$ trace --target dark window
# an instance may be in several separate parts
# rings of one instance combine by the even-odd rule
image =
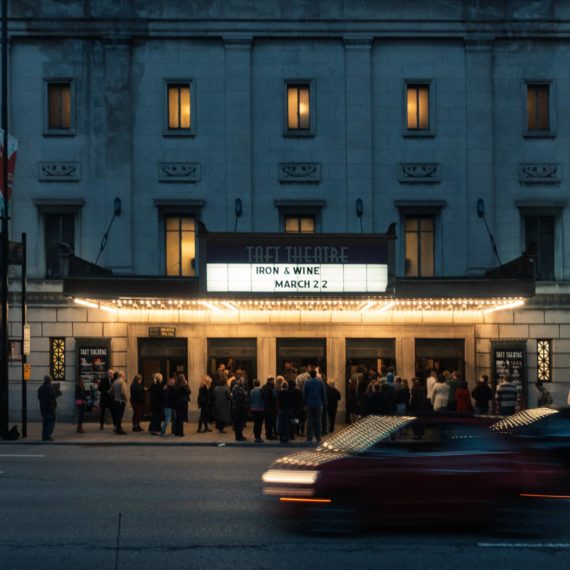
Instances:
[[[546,131],[550,130],[549,104],[550,96],[550,86],[547,84],[527,84],[527,129],[530,131]]]
[[[407,84],[407,130],[429,130],[430,126],[429,117],[429,85],[425,84]]]
[[[434,218],[431,216],[422,216],[420,217],[407,217],[405,220],[405,276],[410,277],[434,277]]]
[[[168,130],[190,130],[192,126],[191,121],[191,91],[189,83],[170,83],[167,85],[168,97]]]
[[[65,338],[55,337],[50,337],[49,342],[49,352],[50,362],[49,366],[50,376],[52,376],[53,380],[60,381],[65,381]]]
[[[287,84],[287,129],[293,131],[307,131],[311,129],[310,114],[310,84]]]
[[[167,217],[165,221],[166,231],[166,274],[170,276],[195,276],[194,262],[195,258],[195,221],[193,217]]]
[[[554,218],[551,216],[527,216],[525,219],[525,240],[526,252],[530,260],[534,265],[534,272],[537,280],[554,280]]]
[[[72,121],[71,82],[49,82],[47,86],[48,100],[48,130],[56,130],[63,131],[72,129]]]
[[[286,233],[315,233],[315,220],[314,216],[285,216],[284,221],[284,228]]]
[[[45,252],[46,278],[61,278],[64,274],[64,267],[65,255],[73,252],[75,247],[74,240],[75,229],[74,228],[74,214],[46,214],[44,218],[45,232]]]

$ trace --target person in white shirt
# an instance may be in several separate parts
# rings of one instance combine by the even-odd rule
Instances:
[[[433,389],[437,381],[437,372],[434,370],[432,370],[429,376],[426,381],[426,393],[427,399],[430,403],[432,400],[432,395]]]
[[[431,399],[434,411],[445,410],[447,409],[450,390],[448,385],[445,381],[444,377],[440,378],[433,387]]]

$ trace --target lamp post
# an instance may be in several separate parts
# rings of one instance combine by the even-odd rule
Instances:
[[[2,25],[1,42],[2,46],[1,69],[2,82],[1,101],[1,120],[3,131],[3,143],[2,164],[3,168],[2,179],[3,206],[2,215],[1,272],[0,284],[1,294],[1,330],[0,337],[1,341],[0,358],[0,436],[3,440],[8,435],[9,415],[9,377],[8,356],[9,350],[8,327],[8,264],[9,244],[8,225],[9,219],[8,212],[9,200],[8,177],[8,112],[7,35],[7,8],[8,0],[2,0]]]

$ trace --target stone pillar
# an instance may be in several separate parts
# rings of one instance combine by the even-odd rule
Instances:
[[[195,403],[198,396],[199,387],[203,377],[207,372],[207,339],[204,337],[197,337],[193,336],[188,338],[188,363],[189,381],[193,396],[192,400]],[[195,405],[190,406],[194,409]]]
[[[267,378],[271,376],[276,377],[276,341],[275,337],[257,337],[257,376],[263,386]]]
[[[372,176],[373,153],[372,132],[372,115],[371,38],[355,38],[345,37],[346,99],[346,178],[347,182],[346,201],[346,231],[353,232],[360,232],[360,222],[356,215],[356,201],[360,198],[363,202],[362,226],[365,232],[371,232],[379,229],[383,231],[387,228],[375,228],[374,206]]]
[[[416,375],[415,364],[415,340],[413,336],[411,337],[402,337],[396,338],[396,361],[397,375],[398,375],[409,380]]]
[[[344,338],[331,337],[327,337],[326,342],[327,368],[327,377],[335,379],[336,383],[336,387],[341,393],[342,399],[339,405],[339,413],[345,409],[346,401],[346,350]],[[344,420],[340,415],[338,420]]]
[[[99,200],[104,202],[103,207],[104,217],[98,221],[97,226],[101,228],[100,240],[110,221],[114,211],[114,201],[117,196],[122,202],[122,213],[115,221],[109,236],[108,243],[102,258],[99,262],[110,268],[126,273],[133,272],[133,245],[132,234],[134,230],[133,213],[136,204],[133,199],[132,184],[132,112],[133,104],[130,85],[131,69],[131,48],[129,39],[118,38],[109,38],[104,41],[104,98],[105,112],[103,162],[105,167],[100,175]]]
[[[225,213],[220,212],[220,216],[225,215],[225,226],[227,231],[233,231],[235,224],[234,208],[236,199],[240,197],[243,207],[243,213],[238,222],[238,231],[252,231],[253,196],[252,187],[252,164],[251,69],[251,37],[239,37],[229,36],[224,38],[225,52],[226,97],[226,201]]]
[[[483,220],[477,216],[477,202],[480,197],[485,203],[485,216],[490,229],[494,234],[494,151],[493,122],[493,51],[492,38],[468,38],[465,43],[465,89],[466,123],[465,127],[466,145],[466,220],[468,251],[467,273],[476,275],[497,264],[487,234]]]

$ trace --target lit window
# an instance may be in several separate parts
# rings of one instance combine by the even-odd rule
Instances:
[[[407,84],[407,129],[411,131],[424,130],[429,130],[430,126],[429,121],[429,85],[425,84]]]
[[[190,130],[192,126],[191,115],[191,91],[189,83],[170,83],[167,85],[168,99],[168,130]]]
[[[525,252],[530,260],[533,264],[535,278],[538,280],[546,281],[555,279],[554,270],[555,260],[554,217],[550,216],[525,216]]]
[[[49,358],[50,362],[49,366],[50,376],[57,381],[65,381],[65,338],[54,337],[50,337],[49,342]]]
[[[302,84],[287,84],[287,127],[289,131],[309,131],[311,128],[310,105],[310,86],[307,82]]]
[[[74,252],[75,242],[75,225],[74,214],[46,214],[44,217],[45,260],[46,272],[46,278],[56,279],[64,276],[65,257]]]
[[[550,88],[549,84],[527,84],[527,127],[528,131],[550,131],[549,103],[550,97]]]
[[[552,345],[552,341],[541,339],[537,341],[537,380],[549,382],[553,378],[551,377]]]
[[[70,81],[55,81],[47,83],[47,131],[70,131],[72,128],[72,86]]]
[[[285,233],[315,233],[315,220],[313,216],[286,216],[284,220]]]
[[[408,277],[434,277],[434,218],[430,216],[425,217],[407,217],[405,220],[405,275]]]
[[[166,274],[170,276],[195,276],[194,262],[195,258],[195,220],[191,217],[167,217],[165,221],[166,231]]]

